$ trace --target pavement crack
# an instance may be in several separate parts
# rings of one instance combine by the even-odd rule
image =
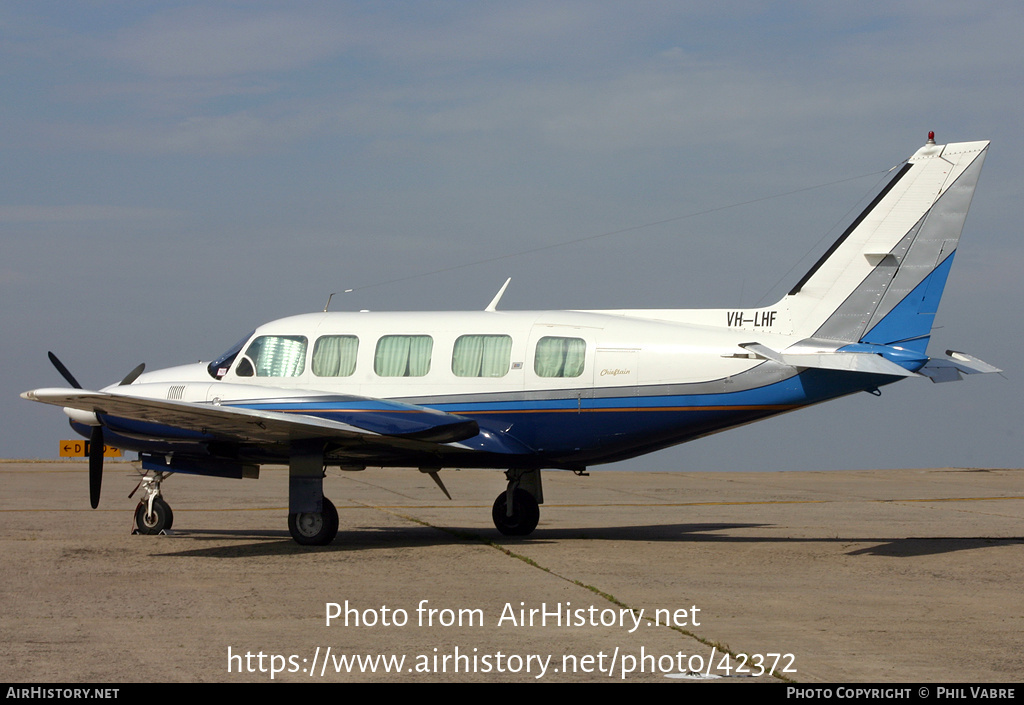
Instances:
[[[609,593],[582,581],[559,573],[541,564],[527,556],[517,552],[478,533],[462,531],[432,524],[424,520],[386,508],[364,505],[370,508],[384,512],[416,524],[442,532],[464,541],[480,543],[545,573],[583,589],[618,607],[628,610],[639,618],[646,613],[646,609],[631,606]],[[732,650],[729,646],[717,641],[703,637],[687,629],[675,625],[665,624],[660,626],[676,632],[682,636],[692,639],[703,645],[711,647],[733,659],[739,660],[739,656],[745,652]],[[793,679],[773,671],[767,675],[784,682],[795,683]]]

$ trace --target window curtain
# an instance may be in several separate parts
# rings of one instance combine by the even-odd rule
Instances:
[[[505,335],[466,335],[459,338],[455,344],[452,361],[452,370],[455,375],[461,377],[502,377],[508,372],[510,362],[511,338]]]
[[[565,359],[562,376],[567,377],[577,377],[581,375],[584,369],[586,345],[584,340],[576,338],[567,338],[566,342]]]
[[[539,377],[579,377],[583,372],[585,361],[586,344],[584,340],[576,338],[545,337],[538,340],[535,356],[535,371]]]
[[[384,336],[378,342],[375,355],[374,366],[376,374],[387,377],[424,376],[429,372],[431,359],[432,345],[432,338],[428,336]]]
[[[354,336],[323,336],[316,341],[312,357],[312,370],[315,375],[325,377],[344,377],[351,376],[355,371],[358,348],[358,338]]]

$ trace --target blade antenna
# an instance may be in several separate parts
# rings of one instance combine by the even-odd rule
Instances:
[[[496,307],[510,283],[512,277],[508,277],[497,293],[485,309],[486,312],[496,312]]]

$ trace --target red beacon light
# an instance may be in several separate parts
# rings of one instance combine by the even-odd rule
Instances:
[[[928,133],[928,137],[927,144],[935,144],[935,135],[934,131],[929,131]]]

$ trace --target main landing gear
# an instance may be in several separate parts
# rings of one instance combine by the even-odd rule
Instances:
[[[339,516],[334,504],[326,497],[322,497],[322,512],[304,512],[290,513],[288,517],[288,527],[294,541],[301,545],[325,545],[331,543],[337,534],[339,526]]]
[[[339,524],[338,512],[332,502],[323,495],[323,482],[326,472],[324,461],[324,448],[321,442],[294,442],[290,450],[289,465],[289,504],[288,527],[293,540],[299,545],[314,546],[330,544],[337,535]]]
[[[160,487],[162,481],[167,477],[168,473],[149,471],[143,477],[137,490],[141,488],[144,494],[135,512],[135,532],[139,534],[158,534],[171,530],[173,523],[173,513],[170,506],[162,497]]]
[[[495,526],[504,536],[526,536],[533,532],[539,521],[539,505],[543,500],[539,470],[526,471],[520,470],[509,470],[505,472],[508,483],[507,489],[497,496],[492,508],[492,518]]]

